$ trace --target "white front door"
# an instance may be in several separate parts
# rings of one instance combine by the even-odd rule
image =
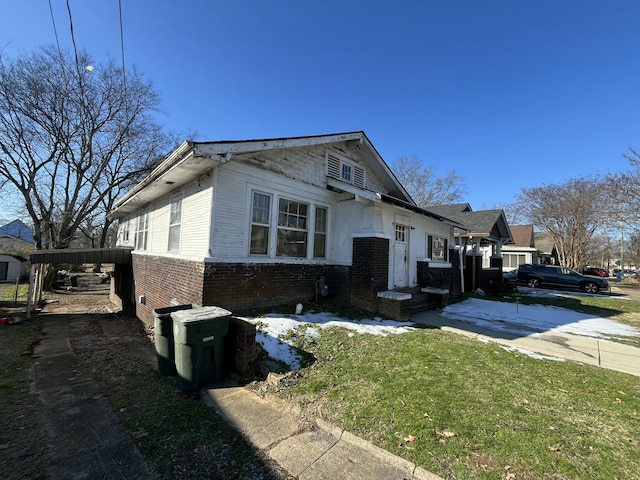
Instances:
[[[399,224],[395,224],[395,235],[393,263],[394,273],[394,288],[401,288],[407,286],[408,254],[408,235],[409,227]]]

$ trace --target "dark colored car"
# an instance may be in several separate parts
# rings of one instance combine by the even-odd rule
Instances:
[[[600,290],[607,290],[609,287],[608,281],[604,278],[600,277],[583,275],[569,268],[555,265],[541,265],[525,264],[518,267],[517,278],[518,282],[523,283],[532,288],[537,288],[543,286],[548,287],[574,289],[578,288],[587,293],[596,293]]]
[[[604,277],[609,277],[609,273],[607,269],[596,267],[587,267],[581,272],[585,275],[588,275]]]

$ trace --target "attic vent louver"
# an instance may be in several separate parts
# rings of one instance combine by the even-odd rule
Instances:
[[[359,188],[365,188],[365,172],[363,168],[350,162],[345,160],[340,157],[330,153],[327,153],[327,176],[353,185]]]
[[[330,178],[340,179],[340,159],[328,153],[327,160],[327,176],[332,177]]]
[[[355,165],[354,170],[354,177],[353,181],[355,186],[362,188],[364,188],[364,170],[361,168]]]

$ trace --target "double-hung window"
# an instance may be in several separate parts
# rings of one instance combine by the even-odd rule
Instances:
[[[280,197],[278,205],[278,228],[277,233],[276,256],[289,257],[307,257],[308,220],[308,204],[282,198]]]
[[[448,242],[446,238],[438,236],[432,235],[427,235],[427,256],[430,260],[444,262],[448,261]]]
[[[128,243],[130,238],[130,220],[127,219],[126,221],[122,222],[121,229],[121,234],[122,240],[124,243]]]
[[[315,258],[326,258],[327,217],[328,210],[324,207],[316,207],[315,212],[315,229],[314,233],[313,256]]]
[[[149,213],[144,213],[137,217],[136,225],[135,238],[135,249],[140,250],[147,250],[147,242],[149,226]]]
[[[250,254],[264,255],[268,254],[270,216],[271,204],[271,195],[269,195],[257,192],[253,192],[252,203],[251,228]]]
[[[178,251],[180,246],[181,217],[182,209],[182,197],[177,197],[172,200],[170,207],[169,229],[168,236],[168,251]]]

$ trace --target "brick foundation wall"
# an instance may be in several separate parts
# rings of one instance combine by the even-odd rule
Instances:
[[[136,316],[149,325],[153,325],[153,310],[170,306],[174,304],[197,304],[202,305],[202,291],[204,267],[202,263],[173,258],[132,254],[132,262],[134,277],[134,292],[135,312]],[[144,296],[144,303],[140,302],[140,296]]]
[[[389,266],[389,239],[374,237],[358,237],[353,239],[353,257],[351,271],[351,281],[350,304],[355,307],[374,312],[377,310],[377,292],[387,290],[388,286]]]
[[[341,303],[345,300],[343,290],[348,289],[348,269],[326,265],[262,264],[239,264],[214,263],[204,265],[203,298],[204,305],[217,305],[236,313],[282,305],[314,303],[316,299],[316,281],[323,275],[328,289],[328,299],[334,299]]]
[[[456,249],[449,250],[450,268],[430,268],[428,261],[419,261],[417,265],[418,286],[423,287],[447,288],[452,296],[460,295],[461,291],[461,287],[459,265],[459,257]]]

